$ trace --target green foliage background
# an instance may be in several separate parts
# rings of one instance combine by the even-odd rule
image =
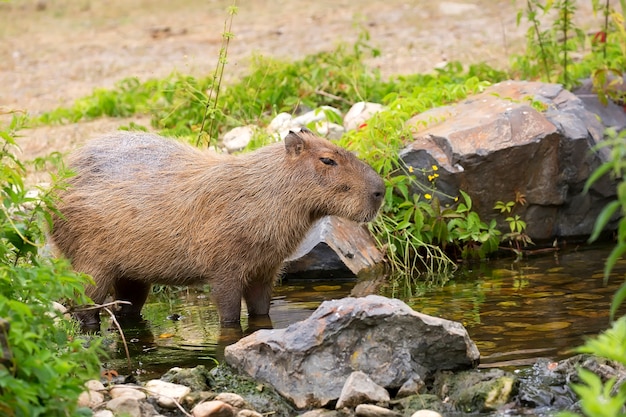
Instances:
[[[88,277],[74,273],[66,261],[41,256],[45,241],[44,234],[54,206],[54,190],[39,190],[35,194],[25,186],[26,163],[16,157],[17,146],[14,138],[26,119],[16,115],[8,127],[0,127],[0,316],[11,325],[0,332],[2,363],[0,367],[0,415],[9,417],[66,416],[79,414],[77,399],[86,380],[99,377],[100,352],[98,340],[89,341],[77,335],[76,324],[57,310],[52,302],[66,300],[69,304],[90,302],[84,295],[84,286],[90,282]],[[37,166],[51,161],[38,160]]]

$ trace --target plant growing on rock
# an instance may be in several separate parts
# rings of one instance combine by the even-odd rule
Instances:
[[[515,200],[506,202],[501,201],[497,201],[493,208],[503,214],[505,213],[510,215],[505,220],[509,227],[509,232],[502,235],[502,241],[508,242],[510,247],[518,257],[522,256],[522,249],[528,245],[533,243],[531,238],[526,233],[526,222],[517,214],[512,214],[517,205],[523,205],[526,203],[525,196],[516,190],[515,196]]]
[[[16,143],[14,137],[26,119],[21,116],[14,116],[9,126],[0,130],[0,180],[0,198],[2,202],[0,213],[0,319],[7,320],[0,333],[0,414],[4,416],[66,416],[78,413],[77,399],[87,379],[97,377],[99,373],[99,345],[95,340],[85,346],[85,339],[76,336],[75,324],[54,307],[53,302],[70,299],[86,303],[83,286],[89,281],[86,276],[75,274],[66,262],[47,258],[42,255],[45,228],[49,219],[49,210],[54,209],[53,192],[41,189],[35,194],[25,185],[26,164],[15,156]]]

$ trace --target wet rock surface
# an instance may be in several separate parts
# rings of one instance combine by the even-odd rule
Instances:
[[[321,407],[337,400],[350,374],[355,371],[362,371],[377,384],[388,389],[399,389],[408,380],[417,376],[424,380],[438,370],[458,370],[472,368],[478,364],[479,352],[461,324],[415,312],[401,301],[373,295],[361,298],[348,298],[324,302],[308,319],[279,330],[260,330],[225,349],[225,359],[228,364],[253,378],[270,384],[298,408]]]

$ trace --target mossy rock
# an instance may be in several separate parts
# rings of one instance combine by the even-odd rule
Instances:
[[[391,407],[392,409],[399,412],[408,417],[417,411],[424,409],[436,411],[443,415],[446,415],[454,410],[449,404],[445,404],[437,395],[431,394],[416,394],[404,398],[391,401]]]
[[[194,368],[173,368],[164,374],[160,379],[167,382],[183,385],[189,387],[193,392],[200,391],[208,391],[214,384],[210,372],[204,365],[199,365]]]
[[[288,401],[278,394],[274,388],[267,384],[260,383],[244,375],[239,374],[232,368],[224,364],[222,364],[210,371],[213,382],[212,390],[216,392],[229,392],[238,394],[243,397],[252,408],[256,411],[263,414],[267,413],[275,417],[287,417],[297,415],[296,411]]]
[[[433,390],[440,398],[448,398],[456,410],[467,413],[494,411],[512,401],[517,392],[519,385],[519,379],[514,374],[497,369],[492,369],[485,372],[479,371],[468,371],[457,373],[442,372],[436,375]]]

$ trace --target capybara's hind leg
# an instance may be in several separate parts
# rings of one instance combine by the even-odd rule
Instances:
[[[151,288],[151,284],[141,281],[129,279],[122,277],[118,277],[113,284],[115,299],[117,300],[130,302],[131,304],[122,303],[116,315],[122,317],[139,317],[141,310],[147,299]]]
[[[241,290],[238,286],[235,288],[219,283],[212,283],[211,291],[212,299],[216,303],[220,319],[221,326],[240,326],[241,306],[241,302],[242,294]]]
[[[244,294],[243,294],[246,304],[249,316],[265,316],[269,314],[270,305],[272,290],[272,286],[266,282],[262,281],[256,281],[249,284],[244,290]]]

